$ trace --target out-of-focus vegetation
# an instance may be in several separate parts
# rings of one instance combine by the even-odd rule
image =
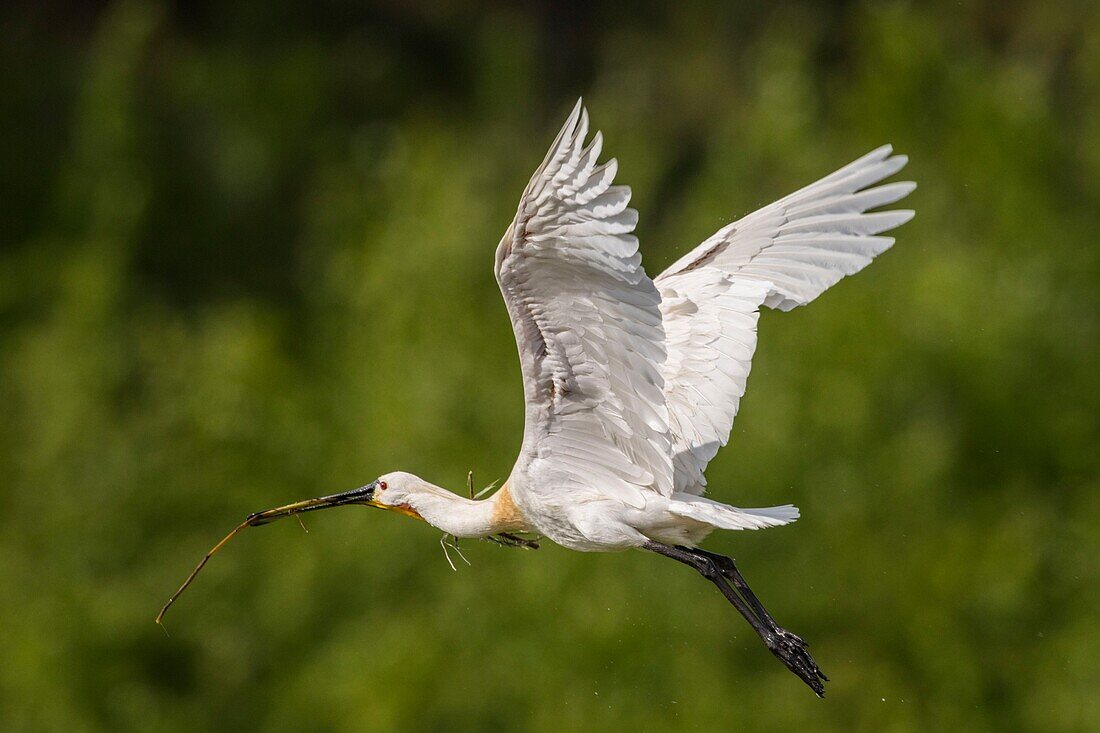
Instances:
[[[1095,3],[795,3],[746,7],[493,4],[211,3],[181,7],[130,0],[102,6],[49,2],[0,10],[0,649],[0,728],[7,730],[731,730],[1100,730],[1100,346],[1100,13]],[[762,316],[760,349],[732,441],[708,472],[715,497],[748,505],[796,502],[804,518],[790,528],[715,537],[708,546],[734,555],[779,620],[806,637],[832,682],[822,702],[773,659],[713,588],[682,566],[643,554],[579,555],[548,546],[535,554],[467,542],[472,567],[449,570],[432,529],[375,511],[348,509],[250,532],[221,554],[168,618],[169,638],[151,622],[160,604],[206,548],[247,511],[349,487],[399,467],[461,491],[469,468],[482,484],[507,475],[521,438],[521,390],[511,331],[491,273],[492,252],[527,179],[577,95],[583,93],[642,215],[638,231],[651,274],[722,225],[888,141],[910,155],[916,216],[887,255],[804,310]]]

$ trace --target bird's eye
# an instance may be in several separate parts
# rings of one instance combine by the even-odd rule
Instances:
[[[383,490],[387,489],[387,483],[384,481],[380,481],[378,484],[378,489]]]

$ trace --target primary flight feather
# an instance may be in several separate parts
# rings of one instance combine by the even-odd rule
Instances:
[[[599,131],[588,141],[589,116],[579,100],[522,194],[514,218],[496,249],[495,274],[515,332],[523,378],[526,421],[519,456],[508,480],[488,499],[465,498],[405,472],[389,473],[358,489],[252,514],[208,554],[157,616],[158,622],[211,556],[242,529],[308,511],[356,503],[388,509],[428,522],[454,538],[491,538],[508,545],[536,547],[518,534],[533,533],[580,552],[646,549],[690,565],[718,587],[779,659],[821,696],[825,677],[799,637],[780,627],[757,599],[732,560],[697,547],[715,529],[756,529],[792,523],[800,515],[793,505],[754,509],[738,508],[704,497],[706,466],[727,441],[745,388],[755,347],[758,316],[762,306],[785,311],[810,302],[843,277],[861,270],[895,241],[881,234],[911,219],[910,210],[868,211],[899,201],[915,188],[911,181],[877,185],[903,168],[907,159],[882,146],[828,176],[720,229],[653,280],[644,272],[634,231],[638,213],[629,207],[630,187],[614,184],[617,161],[600,162],[603,139]]]

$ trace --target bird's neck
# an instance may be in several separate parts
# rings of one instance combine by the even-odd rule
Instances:
[[[528,527],[512,499],[508,483],[491,496],[482,500],[469,499],[432,484],[409,498],[409,506],[428,523],[444,532],[460,538],[483,537],[504,532],[526,531]]]

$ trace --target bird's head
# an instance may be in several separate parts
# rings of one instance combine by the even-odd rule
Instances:
[[[385,474],[369,484],[367,488],[374,487],[369,501],[364,502],[372,506],[397,512],[414,518],[424,520],[415,507],[419,504],[419,499],[427,493],[431,491],[432,485],[411,473],[397,471]]]

